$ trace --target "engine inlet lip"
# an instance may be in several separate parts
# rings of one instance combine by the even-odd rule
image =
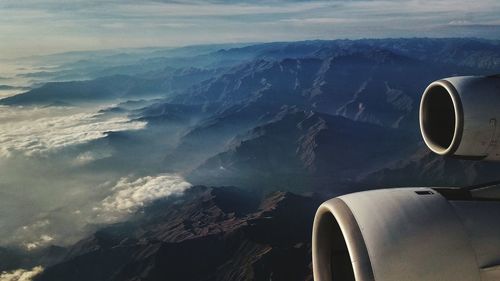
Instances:
[[[375,280],[374,274],[370,258],[365,241],[361,229],[348,205],[341,198],[334,198],[325,202],[319,207],[315,216],[313,227],[312,250],[313,272],[314,280],[319,281],[328,280],[332,280],[332,274],[322,262],[321,253],[322,245],[319,240],[324,236],[320,236],[321,220],[326,215],[332,215],[341,230],[343,238],[346,243],[353,269],[354,280],[359,281],[371,281]],[[328,263],[332,262],[329,259]]]
[[[462,139],[464,125],[463,108],[459,94],[453,84],[446,80],[440,80],[432,83],[427,87],[422,96],[420,105],[419,114],[420,131],[425,143],[434,153],[445,156],[450,156],[455,154],[459,147]],[[446,148],[436,144],[433,140],[430,139],[425,130],[424,125],[425,122],[424,117],[424,104],[431,90],[436,87],[444,88],[451,99],[453,104],[455,119],[455,124],[452,141]]]

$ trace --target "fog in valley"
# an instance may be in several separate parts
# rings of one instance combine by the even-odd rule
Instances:
[[[0,111],[0,195],[0,245],[21,245],[28,250],[49,244],[65,244],[73,242],[84,234],[95,229],[95,225],[118,221],[144,204],[158,198],[180,193],[189,186],[180,176],[172,174],[138,174],[130,168],[122,166],[118,160],[113,159],[115,154],[140,154],[136,157],[153,158],[157,155],[147,155],[142,151],[119,151],[107,142],[107,132],[136,132],[145,129],[145,122],[131,120],[125,115],[106,116],[92,108],[52,107],[48,108],[34,107],[13,107],[1,106]],[[143,166],[136,171],[143,169],[152,168]]]

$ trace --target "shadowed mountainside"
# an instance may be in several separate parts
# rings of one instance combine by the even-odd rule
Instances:
[[[409,156],[412,151],[407,150],[412,138],[401,131],[372,124],[354,121],[343,117],[298,110],[297,108],[284,108],[272,121],[251,130],[233,140],[231,148],[210,158],[188,175],[188,179],[193,182],[217,183],[244,187],[259,186],[271,186],[279,190],[288,190],[305,191],[302,187],[307,186],[312,190],[324,186],[323,192],[333,191],[329,185],[335,185],[338,193],[348,192],[351,184],[355,183],[361,175],[378,169],[391,161]]]
[[[499,179],[500,163],[494,162],[489,162],[465,160],[459,160],[451,158],[442,157],[434,154],[425,148],[423,148],[411,156],[370,174],[360,180],[366,185],[381,186],[463,186],[472,185],[496,181]]]
[[[137,280],[138,276],[142,280],[189,280],[311,280],[310,263],[310,229],[315,210],[321,201],[284,192],[276,192],[261,200],[256,194],[232,188],[210,188],[198,186],[188,190],[184,196],[156,203],[146,208],[143,213],[128,222],[105,228],[69,248],[66,256],[60,263],[49,267],[34,280],[96,280]]]

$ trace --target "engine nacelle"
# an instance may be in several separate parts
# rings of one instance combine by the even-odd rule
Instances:
[[[434,152],[441,155],[454,156],[459,158],[470,159],[500,160],[500,146],[498,142],[500,135],[500,82],[500,76],[487,76],[481,77],[467,76],[447,78],[434,82],[428,86],[422,97],[420,107],[420,126],[422,135],[427,146]]]
[[[487,281],[500,280],[500,216],[500,202],[475,199],[454,195],[452,200],[434,189],[426,188],[398,188],[355,193],[332,199],[322,204],[316,214],[313,229],[313,243],[312,248],[314,276],[315,281],[439,281]]]
[[[314,281],[496,281],[500,280],[500,184],[464,189],[442,188],[409,188],[387,189],[355,193],[331,199],[320,206],[314,219],[312,246]],[[420,126],[423,138],[428,147],[437,154],[467,159],[500,160],[499,129],[500,113],[500,76],[482,77],[454,77],[437,81],[428,86],[422,97],[420,108]]]

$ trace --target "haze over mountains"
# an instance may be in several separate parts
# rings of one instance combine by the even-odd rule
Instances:
[[[40,237],[36,242],[7,240],[0,253],[0,260],[16,262],[0,263],[0,270],[28,269],[41,264],[45,269],[36,280],[69,280],[78,269],[86,268],[80,280],[159,280],[168,276],[175,280],[304,280],[310,278],[309,233],[314,210],[323,198],[355,191],[388,186],[429,185],[464,185],[495,180],[500,165],[438,158],[423,148],[418,126],[418,110],[420,95],[429,83],[440,78],[457,75],[486,75],[500,73],[500,42],[479,39],[417,39],[397,39],[316,41],[189,47],[177,49],[147,49],[133,52],[66,54],[37,60],[58,61],[59,67],[30,74],[44,77],[45,82],[32,84],[31,90],[0,100],[3,107],[11,110],[32,109],[50,111],[67,110],[68,116],[84,110],[93,114],[75,120],[96,134],[79,141],[64,139],[57,121],[37,112],[50,126],[58,137],[46,133],[46,141],[32,139],[26,146],[12,146],[5,154],[5,166],[28,161],[40,175],[38,164],[49,159],[62,178],[82,173],[73,183],[83,195],[74,195],[77,209],[40,207],[45,214],[36,220],[50,222],[34,228],[29,238]],[[74,219],[85,226],[61,241],[56,233]],[[188,189],[169,189],[171,181],[184,187],[184,181],[195,187]],[[106,206],[119,206],[128,206],[119,214],[109,212]],[[17,231],[23,227],[5,218],[5,224]],[[6,130],[0,140],[5,145],[12,136]],[[3,118],[10,122],[16,120],[13,114]],[[36,250],[27,251],[25,245],[32,245]],[[42,234],[52,238],[44,242]],[[12,181],[22,186],[29,183]]]

